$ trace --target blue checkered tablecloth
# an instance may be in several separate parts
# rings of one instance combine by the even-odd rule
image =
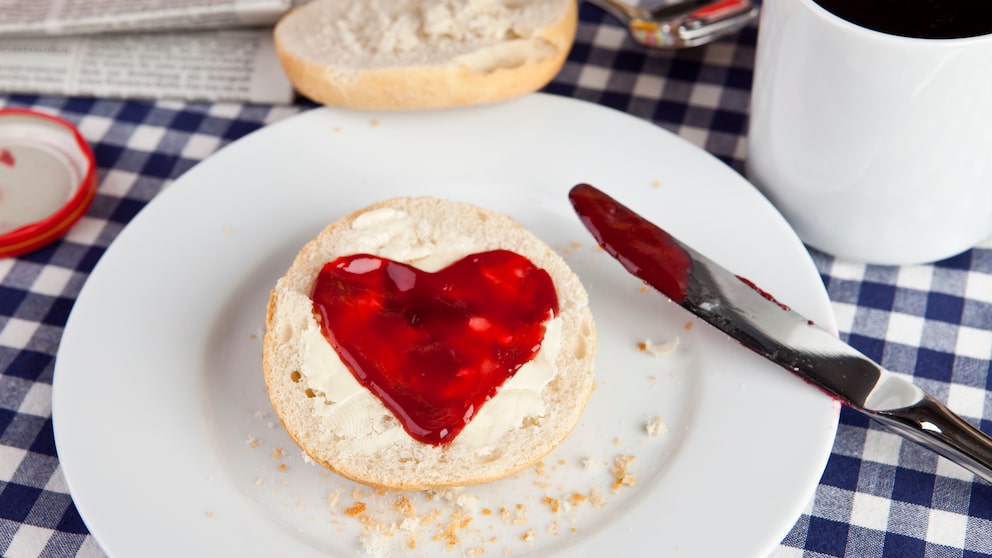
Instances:
[[[103,555],[77,512],[64,481],[54,445],[51,412],[53,365],[66,318],[89,273],[118,233],[142,207],[173,180],[224,145],[266,125],[312,107],[305,99],[291,106],[132,101],[0,94],[0,106],[33,108],[58,115],[76,124],[93,148],[99,168],[99,190],[91,210],[64,239],[37,252],[13,259],[0,259],[0,551],[5,557],[68,556],[95,557]],[[992,558],[992,486],[846,409],[841,412],[836,441],[821,481],[804,513],[772,556],[779,557]],[[897,267],[866,266],[811,252],[831,299],[843,339],[889,369],[907,376],[987,432],[992,432],[992,238],[971,251],[932,265]],[[701,48],[672,53],[646,51],[629,41],[623,29],[595,8],[583,4],[578,40],[563,71],[545,91],[606,105],[656,123],[708,151],[741,172],[746,151],[745,134],[757,28],[751,26],[735,36]]]

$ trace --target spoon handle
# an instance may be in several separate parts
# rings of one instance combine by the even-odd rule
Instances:
[[[619,0],[588,0],[625,25],[632,39],[640,45],[655,49],[678,49],[699,46],[739,30],[757,17],[759,9],[753,0],[686,0],[653,8],[640,8]]]

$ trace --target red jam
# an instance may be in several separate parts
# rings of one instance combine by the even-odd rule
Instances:
[[[451,442],[512,375],[539,352],[545,333],[544,322],[559,313],[555,287],[548,273],[518,254],[503,249],[469,255],[436,272],[426,272],[392,260],[365,254],[345,256],[325,264],[317,278],[311,300],[324,334],[356,379],[381,399],[415,440],[438,446]]]
[[[767,300],[774,303],[784,310],[789,311],[790,307],[778,301],[774,296],[760,288],[752,281],[744,277],[738,275],[737,278],[746,285],[755,291],[761,296]]]
[[[578,216],[597,241],[609,254],[618,259],[627,270],[678,303],[684,302],[687,294],[689,275],[692,264],[690,256],[664,231],[648,222],[628,208],[592,186],[580,183],[570,191],[569,198]]]

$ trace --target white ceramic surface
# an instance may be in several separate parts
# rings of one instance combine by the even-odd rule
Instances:
[[[55,436],[67,483],[85,523],[111,557],[234,556],[358,556],[362,522],[346,514],[357,486],[305,461],[271,413],[260,370],[261,335],[268,291],[304,243],[327,223],[376,200],[395,195],[431,194],[474,202],[511,215],[561,251],[586,284],[598,326],[597,387],[575,432],[537,468],[462,492],[474,506],[471,525],[458,533],[461,550],[483,548],[486,556],[553,556],[586,557],[651,555],[661,557],[764,556],[787,534],[815,489],[832,446],[839,406],[823,394],[743,349],[654,292],[648,292],[593,243],[566,201],[569,188],[581,180],[594,183],[823,325],[835,324],[822,283],[803,246],[770,204],[734,171],[694,146],[644,121],[591,104],[543,94],[495,106],[411,114],[378,114],[320,109],[277,123],[232,144],[187,173],[157,197],[122,231],[89,278],[69,318],[56,363],[53,402]],[[445,539],[433,540],[448,519],[453,504],[413,494],[419,516],[440,508],[440,517],[417,526],[416,551],[409,550],[406,534],[380,539],[399,556],[445,555]],[[396,495],[363,491],[367,517],[389,523]],[[636,485],[612,489],[616,457],[635,456],[627,472],[637,475]],[[675,353],[657,358],[637,349],[640,340],[669,341],[680,339]],[[661,416],[668,433],[649,437],[644,425]],[[604,507],[580,500],[595,489],[603,496]]]
[[[992,71],[992,35],[971,38],[930,40],[893,36],[865,29],[838,18],[811,0],[766,0],[761,16],[749,132],[748,177],[765,192],[807,244],[844,258],[880,264],[905,264],[929,262],[960,253],[992,235]]]

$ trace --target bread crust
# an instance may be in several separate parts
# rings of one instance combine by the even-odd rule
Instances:
[[[594,387],[593,366],[595,358],[595,328],[583,286],[561,257],[539,239],[508,217],[465,203],[433,198],[394,198],[371,205],[327,226],[301,249],[291,266],[271,291],[267,307],[262,361],[266,387],[274,409],[287,432],[311,459],[342,476],[367,485],[394,490],[413,490],[472,485],[500,479],[530,466],[555,448],[574,428]],[[559,317],[562,321],[561,350],[555,359],[557,374],[541,391],[546,413],[486,441],[493,450],[482,453],[455,440],[449,445],[435,446],[419,442],[404,434],[403,439],[370,450],[359,442],[329,431],[315,411],[315,404],[332,405],[308,388],[307,379],[299,374],[301,356],[292,354],[292,335],[279,306],[302,293],[309,299],[316,276],[324,262],[352,253],[338,242],[358,216],[379,208],[397,209],[434,227],[458,230],[459,234],[487,236],[480,243],[482,249],[508,248],[526,257],[551,275],[559,298]]]
[[[347,68],[348,72],[317,60],[295,40],[290,28],[294,18],[306,18],[305,6],[290,11],[274,28],[274,43],[277,54],[286,75],[298,92],[316,102],[332,106],[369,110],[396,110],[433,109],[494,103],[536,91],[548,84],[561,69],[574,42],[578,23],[578,9],[575,0],[563,3],[564,9],[560,18],[550,25],[539,30],[530,39],[538,48],[531,48],[527,56],[497,67],[478,69],[451,59],[445,59],[435,64],[408,66],[401,65],[379,68]]]

